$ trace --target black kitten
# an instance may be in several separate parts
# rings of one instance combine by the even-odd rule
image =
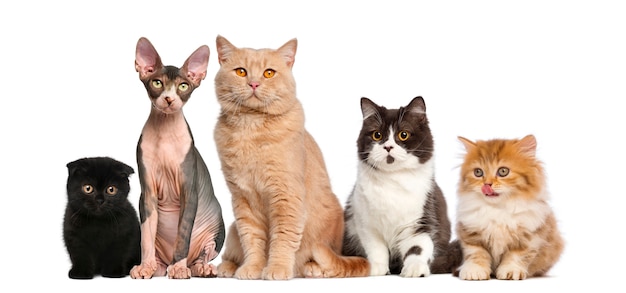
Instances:
[[[141,262],[140,247],[140,226],[137,213],[127,198],[130,190],[128,177],[135,172],[132,167],[108,157],[93,157],[80,159],[67,164],[68,171],[67,190],[68,201],[66,207],[63,228],[63,237],[73,266],[69,271],[69,277],[73,279],[92,279],[96,274],[105,277],[123,277],[128,275],[131,267]]]

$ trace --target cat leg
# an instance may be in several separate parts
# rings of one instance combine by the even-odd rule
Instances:
[[[209,262],[216,257],[218,253],[216,250],[216,242],[212,240],[205,244],[199,257],[190,265],[191,273],[192,277],[217,277],[217,268]]]
[[[263,221],[259,220],[255,214],[255,210],[250,204],[243,194],[244,192],[230,184],[233,197],[233,208],[236,218],[235,223],[236,227],[235,231],[240,241],[229,241],[230,253],[237,253],[241,250],[242,260],[241,264],[236,270],[234,277],[238,279],[262,279],[263,270],[267,263],[266,246],[267,248],[267,236],[266,225]],[[235,236],[228,239],[236,240]]]
[[[69,278],[76,279],[93,279],[94,275],[94,261],[91,256],[83,254],[79,255],[75,252],[70,255],[72,263],[72,266],[68,273]]]
[[[432,239],[428,234],[418,234],[412,237],[406,238],[398,243],[398,248],[403,258],[402,264],[402,269],[399,276],[406,277],[426,277],[430,275],[430,270],[429,263],[433,256],[434,246]]]
[[[370,276],[381,276],[386,275],[390,273],[389,268],[389,250],[387,246],[383,240],[378,238],[371,235],[367,235],[369,236],[359,237],[362,239],[367,239],[366,241],[362,241],[363,247],[366,253],[368,262],[370,263]]]
[[[524,251],[510,251],[505,253],[502,260],[500,264],[496,269],[496,278],[503,280],[522,280],[528,278],[528,273],[527,269],[528,265],[526,260],[530,258],[534,258],[534,255],[529,255],[529,253]]]
[[[167,274],[170,279],[187,279],[191,278],[191,270],[187,265],[187,259],[186,257],[182,259],[171,265],[167,267]]]
[[[237,229],[234,222],[229,228],[228,233],[226,233],[226,238],[222,257],[222,261],[217,267],[217,273],[218,277],[229,278],[234,277],[236,271],[239,267],[243,260],[243,256],[244,256],[240,240]]]
[[[491,257],[488,251],[480,245],[473,245],[466,242],[462,242],[464,260],[458,271],[459,278],[463,280],[486,280],[490,279],[491,271]]]

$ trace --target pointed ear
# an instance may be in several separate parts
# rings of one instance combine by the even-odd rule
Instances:
[[[200,85],[201,82],[206,76],[210,51],[208,46],[204,45],[197,49],[190,55],[181,68],[182,73],[185,74],[187,78],[189,78],[196,87]]]
[[[405,109],[405,111],[414,113],[419,114],[425,114],[426,110],[425,102],[421,96],[417,96],[409,103]]]
[[[536,139],[534,135],[530,134],[521,139],[518,143],[521,151],[523,153],[533,157],[536,155],[536,151],[537,145]]]
[[[278,49],[277,50],[281,55],[286,62],[286,63],[290,68],[294,66],[293,65],[295,61],[295,56],[297,49],[297,39],[294,38],[289,41],[282,46]]]
[[[467,152],[475,148],[476,144],[470,140],[466,138],[459,136],[458,137],[459,141],[462,142],[463,145]]]
[[[361,108],[363,117],[363,121],[364,120],[374,115],[377,115],[378,111],[378,105],[369,99],[365,97],[361,97]]]
[[[137,42],[136,51],[135,69],[139,74],[142,81],[153,73],[159,70],[163,67],[160,57],[156,50],[149,40],[142,36]]]
[[[228,59],[230,54],[237,48],[232,44],[225,38],[220,35],[218,35],[216,39],[216,48],[218,56],[219,63],[220,65]]]

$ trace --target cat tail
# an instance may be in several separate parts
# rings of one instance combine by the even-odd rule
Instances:
[[[370,272],[370,263],[366,258],[358,256],[344,256],[335,251],[328,246],[319,244],[316,248],[312,250],[313,260],[306,265],[305,272],[305,277],[322,277],[326,278],[331,277],[362,277],[369,276]]]
[[[455,240],[448,244],[447,249],[442,250],[442,253],[434,258],[435,259],[431,262],[430,269],[432,274],[437,274],[454,273],[460,266],[463,260],[462,249],[459,240]]]

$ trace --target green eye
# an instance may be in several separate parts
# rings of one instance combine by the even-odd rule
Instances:
[[[506,177],[510,172],[509,168],[505,167],[500,167],[497,171],[498,176],[501,177]]]
[[[179,83],[178,89],[183,92],[187,91],[189,89],[189,85],[186,83],[181,83],[180,85]]]
[[[474,169],[474,176],[477,177],[483,177],[484,173],[482,169],[478,168]]]
[[[110,195],[114,195],[117,194],[118,191],[117,187],[113,186],[109,186],[108,188],[107,186],[106,193]]]
[[[409,136],[410,138],[410,133],[407,131],[400,131],[398,134],[398,138],[400,141],[404,141],[408,140]]]
[[[372,134],[372,139],[375,141],[380,141],[382,138],[382,134],[378,131],[374,131]]]
[[[247,71],[243,68],[239,68],[235,69],[236,74],[241,77],[243,77],[247,76]]]
[[[82,190],[84,194],[90,194],[94,192],[94,189],[92,185],[86,184],[87,185],[83,185]]]
[[[153,80],[152,82],[152,86],[156,88],[161,88],[162,86],[162,82],[159,80]]]

